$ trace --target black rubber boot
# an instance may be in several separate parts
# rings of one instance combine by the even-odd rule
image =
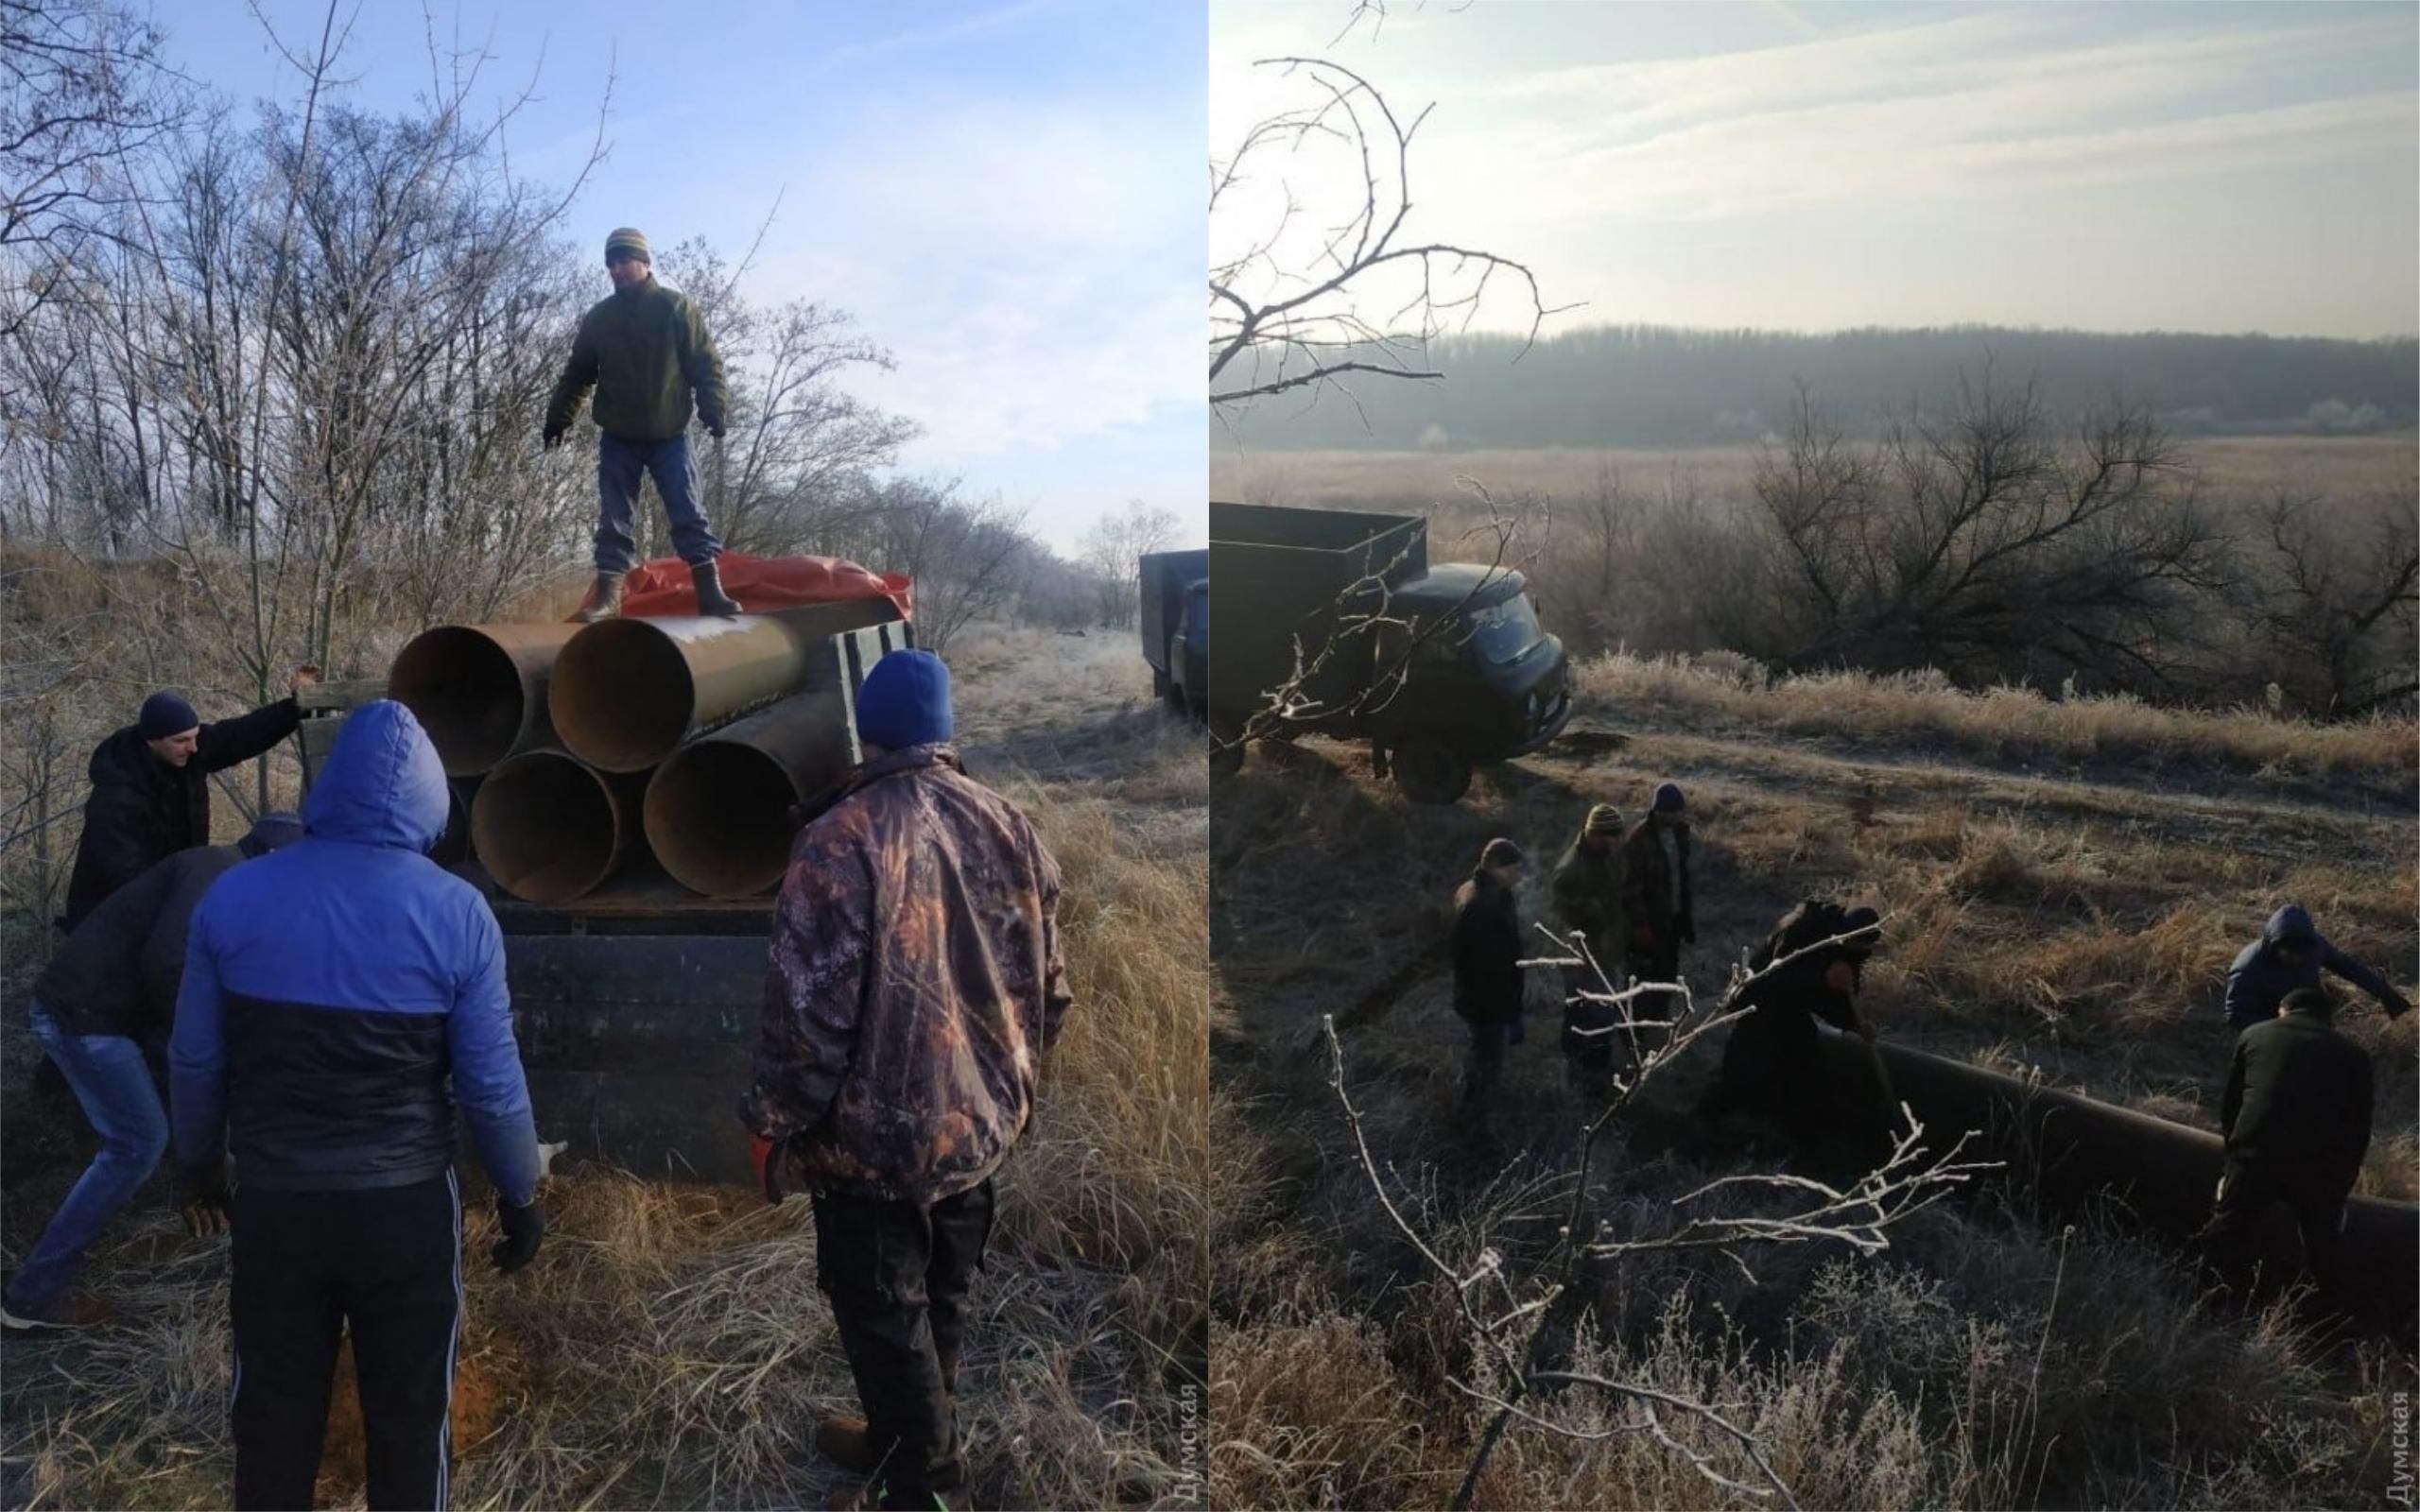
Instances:
[[[588,601],[575,617],[581,623],[592,623],[617,616],[622,602],[624,573],[600,571],[596,575]]]
[[[743,611],[741,606],[726,594],[719,583],[717,564],[711,560],[691,567],[700,614],[730,618],[739,616]]]

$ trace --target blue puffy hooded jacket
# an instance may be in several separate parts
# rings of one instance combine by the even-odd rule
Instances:
[[[230,1127],[240,1182],[267,1190],[352,1190],[401,1186],[441,1176],[453,1162],[456,1098],[493,1185],[515,1206],[532,1200],[541,1168],[527,1091],[511,1023],[500,930],[481,895],[427,858],[448,815],[442,765],[415,718],[403,705],[382,699],[353,713],[307,799],[304,838],[228,872],[206,893],[192,921],[170,1051],[174,1142],[182,1167],[216,1163]]]
[[[2237,1032],[2276,1017],[2284,998],[2294,990],[2320,987],[2323,969],[2357,985],[2380,1002],[2391,1018],[2409,1010],[2411,1004],[2380,974],[2334,947],[2317,930],[2307,909],[2290,903],[2279,908],[2267,922],[2260,939],[2245,947],[2233,961],[2228,976],[2224,1002],[2228,1027]],[[2289,961],[2278,947],[2297,947],[2296,959]]]

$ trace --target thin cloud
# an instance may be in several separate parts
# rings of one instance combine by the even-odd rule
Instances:
[[[878,58],[892,58],[940,48],[997,33],[1055,9],[1058,0],[1020,0],[1000,9],[952,22],[914,28],[869,42],[845,43],[822,55],[823,67]]]

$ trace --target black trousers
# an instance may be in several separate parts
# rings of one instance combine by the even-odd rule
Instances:
[[[989,1178],[976,1188],[928,1206],[838,1194],[813,1194],[820,1287],[827,1294],[868,1422],[870,1448],[883,1466],[876,1473],[886,1505],[930,1505],[933,1493],[952,1489],[961,1479],[955,1427],[954,1398],[969,1291],[989,1238],[994,1217],[994,1187]]]
[[[2316,1174],[2278,1164],[2228,1160],[2211,1218],[2200,1235],[2205,1280],[2224,1285],[2248,1306],[2256,1291],[2255,1259],[2260,1223],[2273,1205],[2289,1206],[2298,1225],[2306,1263],[2324,1305],[2343,1307],[2343,1229],[2348,1192]]]
[[[368,1503],[372,1508],[445,1508],[450,1486],[450,1399],[462,1311],[460,1196],[452,1173],[405,1187],[349,1192],[277,1192],[239,1186],[233,1206],[232,1308],[234,1359],[231,1418],[236,1457],[234,1504],[239,1510],[309,1508],[321,1452],[337,1354],[344,1331],[352,1335],[364,1433]]]

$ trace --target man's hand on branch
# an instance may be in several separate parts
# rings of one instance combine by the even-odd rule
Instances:
[[[321,679],[321,669],[317,663],[305,663],[292,670],[288,681],[289,694],[298,694],[302,687],[319,683]]]

